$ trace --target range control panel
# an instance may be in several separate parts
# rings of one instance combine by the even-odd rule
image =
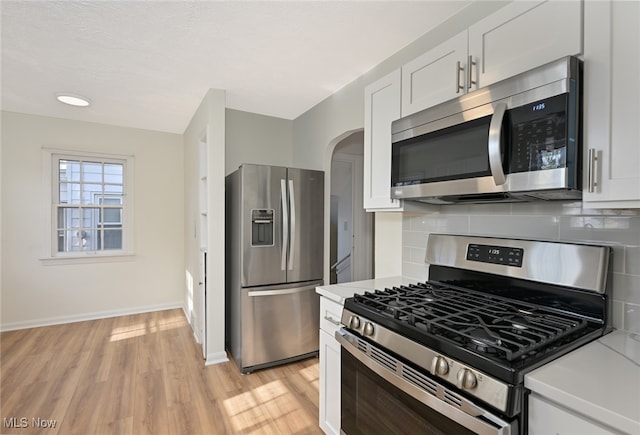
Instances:
[[[466,260],[510,266],[518,267],[522,267],[522,263],[524,254],[524,249],[520,248],[499,246],[495,246],[476,244],[469,244],[467,250]]]

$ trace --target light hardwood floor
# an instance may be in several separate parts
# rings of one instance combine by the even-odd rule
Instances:
[[[0,433],[5,434],[170,434],[321,434],[318,424],[318,359],[314,358],[242,376],[233,361],[205,367],[200,347],[196,343],[181,309],[172,310],[0,333]],[[45,425],[49,421],[55,421],[55,428],[38,428],[37,424]]]

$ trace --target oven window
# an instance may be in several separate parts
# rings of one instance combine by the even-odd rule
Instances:
[[[383,379],[360,362],[347,351],[341,349],[341,374],[342,382],[341,405],[341,430],[348,435],[380,433],[409,434],[415,433],[426,434],[474,434],[472,432],[413,398]]]

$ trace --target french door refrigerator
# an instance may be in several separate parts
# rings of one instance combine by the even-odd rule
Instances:
[[[324,206],[324,173],[319,171],[260,165],[244,164],[226,178],[226,346],[242,373],[317,355],[319,347],[319,298],[314,287],[323,284]]]

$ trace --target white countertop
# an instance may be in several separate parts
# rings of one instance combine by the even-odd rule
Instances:
[[[367,291],[372,291],[376,289],[382,289],[399,285],[408,284],[415,282],[404,279],[400,276],[394,276],[390,277],[380,278],[358,281],[316,287],[316,292],[321,295],[326,297],[340,304],[344,304],[345,299],[354,295],[355,294],[361,294]]]
[[[621,331],[615,331],[525,375],[525,385],[534,392],[578,413],[603,423],[625,433],[640,434],[640,334]]]

